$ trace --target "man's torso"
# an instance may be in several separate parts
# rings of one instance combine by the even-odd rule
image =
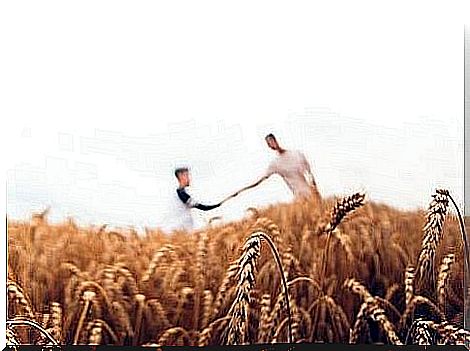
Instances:
[[[294,195],[295,197],[308,196],[311,194],[311,189],[305,177],[305,173],[307,170],[305,163],[303,154],[301,152],[292,150],[287,150],[280,154],[270,163],[269,169],[273,172],[282,177]]]
[[[193,220],[190,207],[183,202],[178,194],[178,189],[175,189],[173,196],[173,207],[174,217],[176,221],[176,225],[177,229],[182,229],[191,230],[193,227]],[[185,191],[186,194],[186,188]]]

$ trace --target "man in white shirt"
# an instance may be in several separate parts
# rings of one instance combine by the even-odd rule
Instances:
[[[313,198],[317,201],[321,201],[321,196],[319,192],[311,170],[310,165],[303,153],[299,151],[289,150],[283,149],[279,144],[276,138],[273,134],[268,134],[265,138],[268,147],[277,152],[276,158],[270,163],[266,172],[258,181],[240,190],[224,200],[222,203],[231,198],[246,190],[253,188],[257,186],[274,174],[281,176],[293,194],[295,199],[306,198]]]
[[[165,225],[165,230],[169,231],[176,230],[186,230],[191,231],[194,226],[193,219],[191,213],[191,209],[194,208],[204,211],[208,211],[216,208],[220,206],[223,202],[213,205],[204,205],[195,200],[188,192],[187,188],[190,184],[190,178],[189,169],[186,167],[181,167],[176,169],[174,173],[178,181],[178,186],[173,195],[173,203],[171,217]]]

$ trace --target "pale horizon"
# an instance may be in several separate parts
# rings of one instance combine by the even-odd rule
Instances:
[[[462,156],[462,141],[456,138],[456,130],[443,121],[427,119],[425,125],[418,120],[395,127],[386,127],[359,119],[343,118],[326,109],[307,109],[275,123],[266,123],[253,128],[221,121],[214,123],[199,123],[190,120],[170,125],[158,134],[135,134],[106,130],[93,130],[79,134],[23,128],[21,138],[25,151],[34,149],[33,145],[48,145],[47,151],[32,152],[7,173],[7,214],[10,219],[27,219],[31,214],[50,206],[50,221],[59,222],[70,216],[81,225],[96,225],[107,224],[118,227],[132,226],[140,230],[146,227],[160,227],[165,221],[170,197],[177,186],[173,173],[174,166],[185,164],[191,167],[193,192],[205,203],[214,203],[260,177],[275,153],[265,145],[264,134],[274,132],[283,147],[303,151],[311,164],[322,196],[343,196],[359,191],[365,192],[370,200],[405,210],[426,209],[434,189],[440,187],[449,189],[458,201],[462,202],[463,184],[459,175],[463,170],[457,159]],[[260,186],[238,196],[218,209],[207,212],[193,211],[198,229],[212,217],[221,215],[226,221],[236,220],[245,216],[247,207],[263,207],[280,202],[290,202],[292,196],[280,177],[274,176]],[[187,140],[186,133],[178,132],[185,127],[192,131],[193,139]]]
[[[179,11],[175,5],[148,3],[148,12],[123,3],[113,5],[113,17],[105,4],[95,3],[93,13],[76,6],[74,15],[59,19],[51,15],[54,4],[32,3],[30,11],[21,14],[21,22],[6,18],[4,25],[17,34],[14,40],[5,36],[3,45],[16,54],[4,57],[4,90],[1,97],[9,130],[2,139],[7,147],[4,163],[7,174],[7,213],[10,218],[28,218],[32,212],[51,205],[51,220],[72,216],[79,222],[153,227],[163,221],[167,200],[176,184],[173,174],[174,163],[185,162],[192,166],[194,191],[206,202],[214,202],[261,176],[273,154],[264,144],[264,134],[274,132],[284,147],[303,151],[311,163],[320,191],[324,196],[345,195],[364,190],[372,199],[400,208],[425,208],[435,188],[442,187],[451,190],[459,204],[463,204],[464,109],[463,94],[464,35],[462,25],[443,14],[451,8],[435,9],[439,24],[431,17],[423,16],[418,26],[414,17],[391,7],[381,16],[359,20],[348,15],[347,7],[338,12],[334,4],[325,4],[323,11],[335,13],[337,21],[298,10],[295,4],[270,4],[268,15],[266,6],[251,4],[251,13],[235,7],[215,17],[192,2],[176,21],[164,15],[168,12]],[[223,215],[226,219],[240,218],[249,206],[262,206],[290,199],[290,194],[281,180],[273,177],[265,184],[242,195],[213,212],[196,215],[200,225],[210,216]],[[102,18],[107,18],[107,27],[102,27]],[[422,8],[417,4],[414,9],[421,14]],[[25,30],[24,22],[35,31]]]

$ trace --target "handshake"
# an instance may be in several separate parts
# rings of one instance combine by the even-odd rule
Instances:
[[[254,183],[247,186],[239,190],[227,197],[219,203],[219,207],[221,205],[230,199],[235,197],[241,193],[257,186],[262,182],[268,178],[268,176],[264,176]]]
[[[238,191],[228,196],[219,203],[219,206],[223,204],[227,201],[230,200],[230,199],[235,197],[240,194],[241,191]]]

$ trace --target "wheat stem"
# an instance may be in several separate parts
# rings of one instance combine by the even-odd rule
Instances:
[[[292,328],[291,311],[288,291],[288,287],[285,275],[283,269],[279,253],[274,243],[270,237],[266,234],[260,231],[259,234],[269,245],[278,267],[280,274],[282,282],[285,295],[287,313],[288,315],[288,342],[292,344]]]
[[[451,201],[456,211],[459,223],[461,233],[463,242],[464,244],[465,252],[464,254],[466,267],[466,273],[469,274],[470,272],[470,252],[468,240],[463,218],[457,204],[454,199],[450,194],[451,193],[447,192],[447,195]]]

